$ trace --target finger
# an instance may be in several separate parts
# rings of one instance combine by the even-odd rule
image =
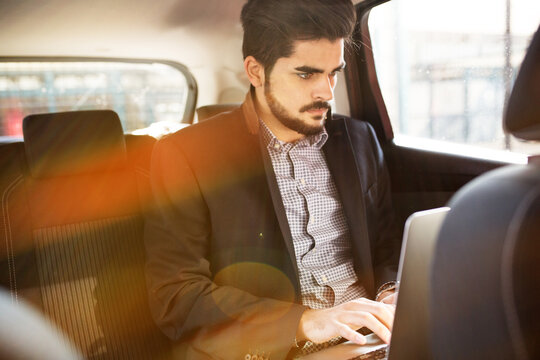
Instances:
[[[349,312],[347,318],[348,319],[344,319],[343,323],[354,329],[358,329],[365,326],[371,330],[385,342],[388,343],[390,342],[391,332],[389,328],[375,316],[369,312],[361,311],[356,312]]]
[[[391,331],[393,326],[394,314],[394,310],[392,306],[385,304],[380,304],[384,306],[382,306],[375,311],[370,313],[374,316],[381,322],[385,325],[385,327]]]
[[[387,296],[380,301],[385,304],[395,305],[396,303],[397,297],[397,293],[390,294],[392,295]]]
[[[393,306],[386,304],[365,299],[365,300],[360,299],[351,301],[347,307],[347,312],[367,312],[372,314],[375,316],[390,330],[392,329],[393,322],[395,310]]]
[[[372,300],[365,298],[360,298],[358,299],[352,300],[346,303],[342,304],[342,306],[345,306],[347,310],[348,309],[352,309],[357,310],[355,309],[360,309],[366,306],[373,307],[382,306],[380,305],[384,303],[382,301],[378,301]]]
[[[338,332],[340,336],[350,341],[360,345],[364,345],[368,342],[367,341],[366,337],[352,329],[348,326],[344,324],[340,323],[338,323]]]
[[[382,323],[372,314],[368,314],[368,316],[366,316],[367,322],[365,326],[367,327],[375,333],[380,338],[386,343],[388,344],[390,343],[391,333],[391,326],[390,328],[386,326],[386,325]]]
[[[395,313],[396,306],[392,304],[389,304],[381,302],[380,304],[385,307],[384,308],[384,309],[392,313],[393,316]]]
[[[393,327],[394,318],[395,312],[395,307],[391,305],[385,304],[383,304],[384,306],[380,313],[376,313],[372,314],[374,315],[381,321],[382,321],[389,330],[392,331]]]

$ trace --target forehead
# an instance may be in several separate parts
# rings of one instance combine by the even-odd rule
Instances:
[[[297,68],[295,67],[306,66],[326,71],[326,70],[331,71],[344,63],[344,39],[339,39],[332,41],[325,39],[321,39],[317,40],[298,40],[293,43],[293,52],[288,58],[281,58],[276,62],[276,66]]]

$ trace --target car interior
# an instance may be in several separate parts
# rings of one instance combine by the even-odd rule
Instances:
[[[240,11],[245,0],[167,0],[158,3],[146,0],[81,2],[62,0],[0,2],[0,185],[3,217],[0,223],[0,286],[8,303],[28,305],[44,317],[52,334],[62,333],[82,359],[181,359],[182,349],[169,341],[151,319],[144,274],[145,252],[143,241],[144,213],[152,207],[149,180],[152,149],[158,138],[236,107],[243,101],[249,84],[242,67]],[[459,18],[438,33],[419,28],[437,25],[432,11],[443,17],[462,13],[443,0],[415,0],[410,9],[400,0],[354,0],[358,21],[354,48],[346,53],[347,65],[338,82],[332,111],[372,124],[382,147],[390,174],[393,205],[401,229],[413,212],[446,206],[451,208],[438,236],[429,286],[429,349],[425,349],[426,359],[533,359],[540,357],[539,275],[540,201],[539,133],[540,125],[540,6],[526,0],[511,0],[496,13],[497,27],[484,19],[492,3],[485,0],[471,7],[468,20]],[[0,350],[0,358],[45,358],[37,345],[33,355],[7,346]],[[16,318],[24,326],[26,319],[7,306],[0,315],[0,329]],[[493,34],[481,39],[483,21]],[[462,53],[441,47],[456,43]],[[28,332],[35,327],[28,321]]]

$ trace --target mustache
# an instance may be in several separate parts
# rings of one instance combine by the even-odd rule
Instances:
[[[330,109],[330,103],[325,101],[317,101],[310,104],[304,106],[298,111],[303,112],[305,112],[311,110],[328,109],[326,110]]]

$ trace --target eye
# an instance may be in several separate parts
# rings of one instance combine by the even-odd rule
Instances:
[[[335,77],[339,74],[338,73],[342,72],[343,69],[339,69],[339,70],[334,71],[329,74],[331,77]]]
[[[302,79],[306,80],[310,79],[313,75],[312,73],[297,73],[297,77],[298,76]]]

